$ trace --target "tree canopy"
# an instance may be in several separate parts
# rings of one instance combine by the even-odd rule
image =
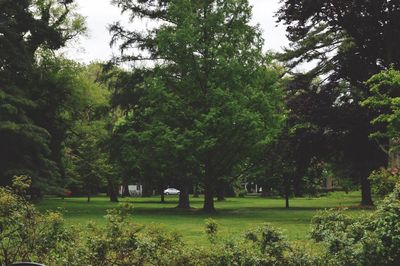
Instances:
[[[57,164],[57,160],[53,160],[52,140],[49,130],[36,119],[45,114],[40,112],[41,105],[46,105],[50,101],[64,97],[62,88],[54,88],[48,98],[43,97],[45,89],[41,86],[46,83],[47,76],[42,67],[45,64],[41,55],[45,51],[53,51],[63,47],[70,39],[86,30],[83,18],[74,12],[72,1],[36,1],[26,0],[14,2],[6,0],[0,2],[0,122],[0,172],[2,185],[8,184],[12,176],[18,174],[29,174],[33,179],[34,188],[42,190],[48,187],[58,186],[56,180],[61,175]],[[43,94],[36,95],[37,91],[43,91]]]
[[[159,25],[145,33],[130,31],[117,23],[110,28],[114,43],[120,42],[120,49],[124,55],[117,60],[128,61],[151,60],[150,67],[134,68],[130,86],[117,90],[116,97],[126,99],[119,103],[126,108],[127,118],[131,124],[125,135],[129,133],[134,138],[151,142],[142,144],[146,147],[158,147],[154,149],[148,149],[155,158],[166,158],[161,153],[168,154],[178,170],[174,172],[186,187],[195,175],[205,186],[205,198],[204,209],[211,212],[214,208],[213,201],[214,192],[218,179],[231,174],[234,166],[271,140],[278,131],[283,118],[283,109],[279,87],[280,70],[274,66],[262,52],[263,41],[259,29],[250,25],[251,9],[247,1],[187,1],[136,2],[128,1],[114,1],[124,12],[129,12],[132,18],[145,18],[158,21]],[[141,155],[146,153],[143,148],[138,150]],[[126,96],[117,96],[121,93]]]
[[[369,134],[376,130],[370,123],[374,116],[373,112],[359,105],[370,95],[365,82],[373,75],[393,65],[398,67],[400,62],[399,52],[395,45],[398,41],[399,35],[399,3],[392,1],[297,1],[287,0],[282,2],[282,6],[278,14],[279,20],[287,26],[288,36],[292,44],[281,59],[287,61],[290,68],[306,62],[314,62],[315,66],[306,75],[297,75],[296,83],[292,88],[305,96],[302,90],[306,91],[308,99],[315,104],[298,109],[302,122],[309,122],[318,128],[325,141],[327,149],[325,153],[332,151],[337,159],[339,158],[343,165],[348,162],[352,172],[360,178],[363,192],[362,204],[372,204],[368,179],[370,171],[384,165],[387,158],[375,142],[369,139]],[[317,76],[322,78],[316,85],[314,81]]]

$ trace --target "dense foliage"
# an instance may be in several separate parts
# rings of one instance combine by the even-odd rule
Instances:
[[[284,117],[279,80],[281,72],[262,52],[263,42],[259,28],[250,26],[251,10],[248,1],[196,1],[186,0],[155,3],[151,1],[138,2],[132,1],[113,1],[133,18],[156,20],[159,24],[145,33],[127,30],[118,23],[111,27],[114,43],[121,42],[120,49],[124,56],[117,59],[126,62],[150,61],[146,66],[133,68],[133,72],[119,77],[114,97],[116,105],[123,109],[126,114],[116,129],[116,155],[129,172],[139,173],[144,180],[157,176],[162,180],[150,180],[165,185],[175,184],[181,191],[181,206],[188,207],[188,188],[197,183],[204,185],[204,210],[214,211],[213,199],[216,187],[223,178],[233,176],[234,168],[261,149],[274,138]],[[143,51],[137,54],[137,48]]]
[[[63,84],[65,75],[57,76],[52,67],[48,68],[49,62],[45,54],[63,47],[70,39],[84,31],[85,27],[83,19],[73,11],[72,1],[61,2],[52,0],[40,1],[25,0],[16,2],[5,0],[0,2],[0,148],[0,185],[10,184],[11,177],[16,174],[25,174],[33,177],[33,195],[37,195],[44,191],[53,191],[60,186],[60,179],[63,175],[61,166],[60,145],[65,131],[63,127],[64,121],[59,121],[65,103],[70,100],[69,84]]]
[[[400,210],[400,187],[398,182],[396,187],[392,193],[383,200],[379,205],[376,211],[369,215],[355,219],[345,214],[339,210],[329,210],[321,212],[313,219],[311,237],[318,242],[323,242],[325,246],[325,256],[329,265],[398,265],[400,262]]]
[[[233,236],[226,239],[219,236],[219,225],[212,219],[206,220],[205,231],[210,241],[210,248],[187,246],[176,233],[170,233],[157,226],[138,226],[129,219],[132,213],[132,206],[128,204],[109,210],[105,217],[107,221],[105,227],[98,227],[93,224],[88,224],[86,230],[66,226],[59,213],[39,213],[24,197],[30,184],[30,178],[21,176],[14,178],[13,188],[0,188],[0,195],[0,240],[0,263],[8,265],[12,262],[24,260],[37,261],[51,265],[398,265],[400,258],[400,216],[400,188],[399,183],[394,191],[380,203],[376,211],[357,219],[344,214],[342,210],[330,210],[322,211],[312,220],[311,238],[322,244],[320,251],[313,251],[303,246],[298,246],[290,242],[276,229],[266,224],[247,232],[242,236]]]
[[[252,10],[248,0],[112,0],[135,23],[142,20],[148,27],[144,30],[131,30],[118,22],[110,26],[111,44],[119,47],[121,54],[108,64],[83,65],[60,56],[59,50],[86,31],[84,18],[75,12],[74,0],[0,0],[0,264],[8,265],[16,261],[36,261],[55,265],[400,265],[400,71],[400,2],[383,0],[282,0],[277,20],[286,26],[291,46],[277,56],[263,52],[264,42],[260,28],[251,24]],[[253,186],[265,196],[278,195],[285,197],[288,209],[290,196],[316,195],[335,178],[335,187],[346,190],[360,186],[362,191],[361,205],[373,205],[372,193],[385,198],[373,213],[356,219],[339,210],[327,210],[319,213],[312,221],[311,237],[319,249],[310,251],[287,241],[279,231],[266,224],[245,234],[224,239],[219,236],[220,226],[212,219],[205,220],[205,232],[212,248],[188,247],[178,234],[167,232],[159,227],[142,227],[131,222],[132,206],[125,205],[107,212],[105,228],[90,223],[85,230],[66,226],[59,212],[40,213],[30,202],[44,195],[86,195],[89,202],[91,195],[106,191],[112,201],[118,201],[117,186],[124,186],[126,194],[131,183],[143,185],[143,196],[156,192],[163,197],[163,189],[173,186],[180,190],[178,208],[190,208],[189,193],[204,193],[204,211],[214,212],[214,197],[223,200],[226,193],[246,195],[243,184]],[[302,72],[294,71],[305,64],[309,70]]]
[[[381,146],[389,156],[389,167],[394,168],[400,168],[400,139],[399,135],[400,129],[400,72],[392,68],[382,72],[373,76],[368,80],[367,84],[370,88],[371,96],[365,100],[362,104],[378,112],[371,123],[375,125],[384,125],[379,131],[371,133],[371,138],[378,140]]]
[[[372,201],[368,176],[372,170],[386,165],[387,157],[376,142],[370,139],[369,135],[377,130],[377,126],[369,123],[377,114],[359,104],[371,95],[365,82],[373,75],[392,66],[396,68],[400,66],[400,54],[394,43],[398,42],[400,28],[399,23],[400,7],[398,2],[381,0],[375,1],[342,0],[330,1],[284,0],[278,14],[279,20],[287,26],[288,37],[292,44],[281,58],[292,68],[308,62],[312,69],[305,73],[295,73],[293,81],[289,88],[291,99],[288,106],[293,112],[292,123],[308,141],[311,153],[306,153],[305,159],[316,156],[322,160],[328,161],[345,170],[360,181],[362,192],[362,204],[371,205]]]

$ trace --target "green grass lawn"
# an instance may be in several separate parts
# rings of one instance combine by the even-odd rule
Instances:
[[[164,204],[159,203],[159,197],[145,198],[124,198],[119,200],[123,202],[131,202],[134,207],[133,221],[138,224],[145,225],[153,224],[162,225],[169,230],[179,232],[188,244],[206,244],[207,240],[204,234],[204,220],[210,217],[216,220],[220,226],[220,233],[225,237],[232,235],[238,236],[247,230],[265,222],[270,223],[281,229],[290,240],[303,241],[307,239],[310,221],[317,210],[336,207],[350,207],[347,212],[358,217],[362,211],[357,207],[360,200],[360,193],[356,192],[348,194],[337,192],[318,198],[301,198],[291,199],[291,209],[284,209],[284,199],[268,199],[256,197],[238,198],[229,198],[223,202],[216,202],[217,213],[211,215],[201,212],[202,198],[191,198],[192,210],[181,210],[175,209],[178,200],[176,196],[167,196]],[[91,221],[104,226],[106,210],[117,206],[117,204],[109,202],[108,197],[94,197],[90,203],[86,202],[86,198],[69,198],[65,199],[55,198],[47,198],[38,204],[40,211],[62,209],[68,224],[82,226]]]

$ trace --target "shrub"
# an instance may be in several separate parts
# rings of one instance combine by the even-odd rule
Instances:
[[[344,214],[340,211],[332,210],[321,212],[312,220],[312,224],[311,237],[318,242],[323,242],[325,249],[325,258],[331,265],[400,265],[400,184],[398,184],[394,191],[380,204],[374,213],[366,215],[356,220]]]
[[[394,168],[388,169],[382,168],[381,170],[375,171],[372,172],[369,178],[371,180],[373,192],[381,196],[385,196],[392,192],[394,190],[396,183],[400,182],[400,169]]]
[[[127,265],[132,257],[132,254],[137,250],[138,246],[137,234],[140,230],[140,228],[126,221],[126,218],[132,209],[129,205],[121,205],[120,207],[113,209],[107,211],[107,215],[105,217],[107,222],[105,228],[99,228],[90,223],[87,229],[89,231],[85,235],[84,243],[88,250],[88,261],[94,265]]]
[[[289,245],[283,236],[281,232],[269,224],[266,223],[254,230],[246,232],[245,237],[249,240],[256,244],[260,250],[261,253],[268,256],[269,258],[273,258],[276,262],[284,260],[284,252],[290,250]]]
[[[65,262],[67,257],[74,253],[70,247],[75,245],[74,242],[75,232],[71,229],[67,229],[60,214],[56,212],[49,212],[45,214],[39,213],[33,205],[26,201],[23,194],[29,187],[30,183],[30,179],[25,176],[14,177],[13,184],[13,188],[0,188],[0,265],[9,265],[16,261],[37,261],[52,265],[61,265]]]
[[[330,210],[319,212],[312,220],[311,238],[323,245],[319,253],[300,245],[295,245],[287,241],[280,232],[268,223],[246,233],[244,237],[237,236],[226,239],[218,239],[218,224],[212,219],[206,219],[206,233],[211,242],[211,247],[187,247],[178,234],[169,232],[158,226],[138,226],[129,219],[133,210],[132,205],[126,204],[108,211],[106,217],[107,224],[101,228],[89,223],[87,230],[77,230],[66,226],[60,214],[56,212],[41,214],[22,196],[28,188],[29,180],[25,177],[15,178],[16,188],[0,188],[0,265],[9,265],[16,261],[35,261],[51,265],[200,265],[400,265],[400,183],[395,189],[378,207],[374,213],[365,215],[360,219],[355,219],[347,215],[341,210]]]
[[[211,243],[214,243],[216,241],[217,237],[218,229],[218,225],[216,221],[213,219],[209,218],[205,220],[205,232],[207,236],[207,237]]]

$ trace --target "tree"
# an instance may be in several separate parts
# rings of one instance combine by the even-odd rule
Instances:
[[[109,100],[110,93],[106,85],[102,84],[98,81],[102,71],[100,64],[92,64],[88,66],[82,66],[68,60],[64,60],[63,69],[56,72],[59,76],[64,72],[73,72],[74,74],[70,76],[64,84],[74,84],[72,92],[71,102],[62,110],[61,117],[58,121],[66,123],[68,126],[64,128],[61,151],[62,158],[62,163],[65,167],[68,178],[65,182],[67,187],[75,193],[86,193],[90,202],[90,196],[97,193],[101,187],[114,183],[113,179],[116,174],[114,165],[110,161],[110,154],[106,150],[105,146],[110,134],[109,125],[113,122],[109,112]],[[112,193],[116,195],[115,188],[108,188]],[[112,202],[117,200],[110,195]]]
[[[400,72],[393,69],[389,69],[373,76],[368,80],[367,84],[370,88],[371,96],[365,100],[362,104],[372,109],[377,110],[377,116],[370,122],[373,124],[382,124],[383,126],[380,131],[375,132],[371,134],[371,138],[376,139],[381,145],[381,146],[389,156],[389,168],[400,168],[400,90]]]
[[[12,175],[25,174],[30,175],[33,179],[32,195],[37,195],[41,191],[58,187],[57,177],[59,177],[59,170],[56,163],[52,160],[50,145],[51,137],[48,131],[36,122],[32,114],[38,110],[39,103],[35,101],[34,93],[41,90],[39,81],[43,78],[37,67],[40,63],[36,55],[39,50],[56,50],[64,46],[67,41],[84,31],[84,21],[82,17],[73,12],[73,1],[32,1],[28,0],[18,1],[3,0],[0,4],[0,119],[0,179],[2,185],[9,184]]]
[[[379,0],[375,1],[303,1],[284,0],[278,13],[279,21],[286,23],[289,38],[292,44],[281,59],[289,61],[288,66],[294,67],[302,63],[316,61],[316,67],[301,77],[309,83],[310,96],[316,104],[307,109],[305,114],[314,114],[306,119],[320,128],[326,143],[326,147],[332,147],[336,156],[349,163],[353,173],[359,175],[362,189],[362,205],[368,205],[372,204],[369,181],[367,177],[371,171],[385,164],[385,157],[375,142],[370,140],[367,136],[375,130],[369,123],[374,114],[359,104],[368,97],[369,93],[364,82],[377,73],[393,64],[397,67],[400,63],[400,54],[395,45],[399,37],[399,4],[392,1]],[[319,86],[311,86],[313,80],[318,76],[322,77]]]
[[[154,91],[148,102],[168,98],[163,111],[150,118],[162,125],[169,131],[178,133],[174,138],[178,144],[175,148],[183,147],[185,158],[198,164],[200,171],[199,178],[204,184],[205,192],[204,211],[214,211],[214,192],[216,185],[221,178],[231,175],[233,168],[253,152],[271,140],[278,130],[283,119],[278,80],[281,74],[262,53],[263,40],[259,29],[250,25],[251,15],[251,8],[247,0],[167,1],[127,1],[117,0],[113,2],[125,12],[129,12],[132,18],[150,19],[158,22],[156,27],[145,32],[130,31],[118,24],[112,25],[113,43],[120,42],[120,48],[123,55],[118,61],[140,61],[149,60],[154,67],[147,67],[142,82],[136,80],[132,87],[141,87],[145,91]],[[147,110],[145,106],[130,104],[130,111],[140,108]],[[192,176],[191,169],[182,176]],[[187,157],[187,150],[194,160]],[[140,98],[133,102],[140,102]]]
[[[191,140],[193,139],[192,132],[185,132],[178,128],[180,121],[185,121],[184,115],[178,99],[170,93],[152,83],[139,84],[129,92],[121,92],[126,96],[121,98],[119,88],[125,86],[126,75],[133,79],[138,73],[128,73],[120,72],[113,87],[117,90],[114,96],[114,102],[126,110],[126,115],[121,118],[116,125],[113,140],[113,157],[127,173],[136,173],[138,180],[147,185],[157,188],[161,195],[167,184],[177,186],[181,191],[180,196],[179,207],[186,208],[190,207],[188,192],[190,181],[199,172],[196,160],[191,153],[195,148]],[[125,105],[120,99],[126,99],[130,96],[133,101],[128,104],[134,108]],[[136,101],[129,94],[140,95]]]

